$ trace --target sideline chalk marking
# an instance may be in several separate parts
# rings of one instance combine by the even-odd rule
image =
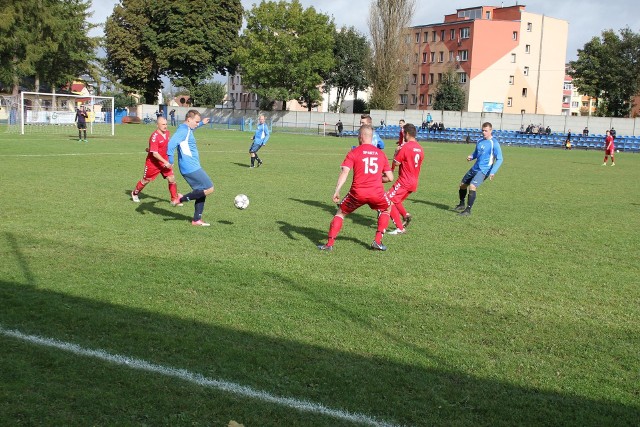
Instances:
[[[154,364],[144,360],[110,353],[100,350],[86,349],[78,345],[40,336],[24,334],[16,330],[9,330],[0,326],[0,334],[5,336],[14,338],[34,344],[58,349],[79,355],[91,357],[126,367],[155,373],[184,380],[198,385],[264,401],[292,408],[300,411],[326,415],[334,418],[377,427],[399,427],[394,424],[388,423],[363,414],[353,413],[329,408],[319,404],[303,400],[276,396],[263,391],[257,390],[231,382],[206,378],[200,374],[194,373],[184,369],[180,369]]]

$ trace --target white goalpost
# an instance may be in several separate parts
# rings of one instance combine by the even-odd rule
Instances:
[[[9,132],[16,133],[23,135],[28,133],[63,134],[76,135],[77,129],[75,121],[77,108],[83,106],[88,114],[86,121],[88,134],[95,135],[113,136],[115,129],[114,98],[89,95],[85,96],[79,95],[33,92],[23,92],[17,97],[4,97],[4,104],[9,108],[7,120]]]

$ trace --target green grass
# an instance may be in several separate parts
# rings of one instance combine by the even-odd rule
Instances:
[[[203,129],[196,131],[203,165],[217,188],[207,200],[204,219],[213,225],[208,229],[189,226],[193,205],[171,208],[166,183],[160,179],[146,186],[139,205],[131,202],[128,194],[141,176],[150,126],[123,125],[116,128],[116,137],[98,137],[82,145],[69,136],[20,136],[0,133],[0,177],[0,328],[56,339],[244,385],[279,396],[311,401],[335,409],[364,414],[389,423],[409,425],[571,425],[580,426],[635,425],[640,417],[640,322],[638,189],[640,154],[617,154],[615,167],[601,167],[602,152],[503,147],[505,162],[494,181],[482,184],[472,217],[460,218],[449,209],[457,202],[457,184],[467,168],[468,145],[425,143],[426,156],[419,190],[405,204],[415,219],[406,235],[385,237],[386,253],[367,250],[375,232],[375,214],[365,206],[347,218],[332,254],[318,251],[316,245],[323,242],[336,206],[330,201],[341,161],[355,139],[276,134],[260,153],[265,165],[258,169],[247,169],[251,133]],[[331,426],[352,424],[327,416],[304,412],[30,343],[0,333],[0,415],[10,425],[154,425],[226,426],[231,419],[249,426]],[[233,208],[233,196],[245,192],[252,202],[246,212]],[[178,177],[179,190],[186,193],[188,185]]]

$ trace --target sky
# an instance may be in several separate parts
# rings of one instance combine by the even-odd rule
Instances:
[[[456,9],[483,5],[510,6],[517,4],[525,5],[528,12],[565,20],[569,22],[569,30],[567,52],[567,61],[576,59],[578,49],[583,47],[592,37],[600,35],[603,30],[608,29],[618,30],[627,26],[635,32],[640,32],[640,7],[637,0],[565,0],[497,1],[464,0],[448,2],[416,0],[416,9],[411,25],[423,25],[443,22],[445,14],[455,13]],[[332,17],[337,27],[352,26],[368,37],[367,19],[371,0],[299,0],[305,8],[312,6],[317,10]],[[103,23],[118,2],[113,0],[94,0],[92,8],[94,14],[91,21],[95,23]],[[241,0],[242,5],[246,10],[259,1],[255,0]],[[90,35],[100,35],[102,31],[98,30]]]

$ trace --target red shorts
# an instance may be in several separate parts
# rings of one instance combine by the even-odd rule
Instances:
[[[391,204],[391,202],[385,193],[383,193],[362,198],[356,198],[350,191],[343,199],[340,204],[339,207],[342,212],[348,215],[360,207],[366,204],[372,209],[377,210],[387,210]]]
[[[408,196],[413,192],[408,190],[404,187],[397,181],[386,193],[387,197],[395,204],[401,203],[408,198]]]
[[[165,179],[168,177],[174,175],[173,168],[165,168],[155,162],[151,161],[152,160],[147,159],[143,175],[143,179],[147,181],[153,181],[160,173]]]
[[[615,150],[613,149],[609,149],[611,150],[605,150],[605,155],[609,155],[613,156]]]

